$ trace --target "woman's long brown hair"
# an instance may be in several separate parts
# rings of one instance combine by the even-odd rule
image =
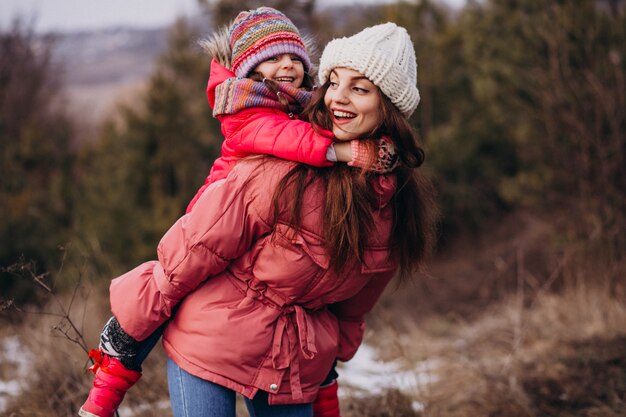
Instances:
[[[355,259],[363,263],[363,255],[374,225],[372,213],[375,195],[369,180],[373,173],[355,169],[344,164],[337,164],[329,168],[316,168],[298,163],[280,182],[274,195],[275,225],[278,219],[280,197],[287,192],[294,198],[287,219],[296,230],[302,226],[302,201],[307,188],[316,178],[322,178],[326,185],[323,219],[323,228],[325,249],[331,254],[330,265],[338,273]],[[388,98],[379,92],[382,104],[382,122],[368,137],[379,138],[385,135],[392,139],[401,164],[394,172],[397,177],[397,188],[392,200],[393,210],[393,224],[390,238],[391,256],[399,262],[401,279],[408,278],[419,268],[434,246],[436,235],[435,231],[436,211],[434,188],[429,180],[416,169],[424,161],[424,152],[418,145],[417,138],[408,121],[391,102]],[[311,101],[301,117],[310,121],[315,128],[332,129],[331,116],[324,102],[324,96],[329,85],[329,81],[315,92]]]

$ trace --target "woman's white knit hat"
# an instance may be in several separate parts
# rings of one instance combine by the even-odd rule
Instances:
[[[419,92],[416,86],[417,76],[417,66],[413,44],[406,30],[393,23],[389,22],[384,24],[369,27],[350,37],[338,38],[328,43],[322,54],[319,67],[319,78],[321,85],[326,82],[332,69],[339,67],[349,68],[361,73],[377,86],[406,117],[410,116],[416,108],[420,100]]]

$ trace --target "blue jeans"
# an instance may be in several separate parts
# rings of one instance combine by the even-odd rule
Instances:
[[[229,389],[189,374],[168,358],[167,368],[170,397],[174,417],[235,417],[236,393]],[[267,400],[268,394],[260,390],[252,400],[246,399],[246,406],[251,417],[313,417],[312,404],[275,405],[269,406]]]

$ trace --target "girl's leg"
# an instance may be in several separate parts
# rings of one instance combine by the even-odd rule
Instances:
[[[100,365],[95,372],[95,377],[87,399],[79,411],[79,416],[90,417],[111,417],[119,407],[126,393],[140,378],[143,363],[160,338],[168,322],[162,325],[144,340],[137,341],[125,332],[116,318],[112,316],[104,327],[100,337],[100,349],[104,355],[96,353],[96,356],[89,355]]]
[[[100,336],[100,347],[104,355],[96,353],[92,357],[97,363],[95,370],[95,376],[87,399],[79,411],[79,415],[85,417],[111,417],[119,407],[126,393],[141,377],[141,365],[162,334],[164,326],[158,329],[144,341],[138,342],[124,331],[115,317],[112,317],[105,326]]]
[[[100,348],[108,355],[117,359],[128,369],[141,372],[143,363],[160,338],[163,332],[167,322],[162,325],[144,340],[138,342],[134,339],[123,330],[115,317],[111,317],[105,326],[101,334],[100,341]]]
[[[236,403],[236,399],[235,392],[221,386],[197,377],[188,373],[178,366],[175,362],[168,358],[167,366],[168,374],[168,383],[169,387],[171,404],[174,417],[235,417]]]
[[[268,403],[268,394],[264,391],[259,391],[255,397],[251,400],[245,399],[246,406],[251,417],[313,417],[313,411],[312,404],[300,404],[278,405],[274,405],[270,406]]]

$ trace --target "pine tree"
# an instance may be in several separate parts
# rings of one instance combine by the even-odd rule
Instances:
[[[84,175],[78,233],[88,256],[99,268],[108,272],[126,268],[144,260],[154,258],[157,242],[174,220],[183,214],[187,204],[208,174],[212,162],[217,155],[222,140],[218,122],[213,118],[204,93],[208,76],[209,58],[196,47],[197,33],[185,21],[179,21],[171,30],[168,46],[160,58],[147,88],[135,105],[120,108],[117,119],[106,124],[98,142],[83,158]]]
[[[500,195],[514,205],[553,210],[566,209],[578,234],[592,236],[593,230],[616,255],[626,247],[626,165],[626,59],[626,3],[622,1],[611,2],[560,0],[493,0],[470,12],[471,25],[468,29],[468,49],[473,57],[476,92],[489,104],[488,111],[492,118],[503,121],[503,137],[515,144],[520,165],[516,174],[500,184]]]
[[[47,37],[39,37],[18,22],[7,32],[0,34],[0,217],[0,265],[5,270],[23,261],[32,263],[37,271],[55,271],[61,258],[58,247],[66,244],[69,237],[72,213],[72,169],[73,159],[71,150],[72,126],[70,120],[63,110],[62,94],[57,76],[57,68],[53,65],[51,51],[54,39]],[[32,287],[8,272],[0,272],[0,293],[20,301],[32,297]]]

